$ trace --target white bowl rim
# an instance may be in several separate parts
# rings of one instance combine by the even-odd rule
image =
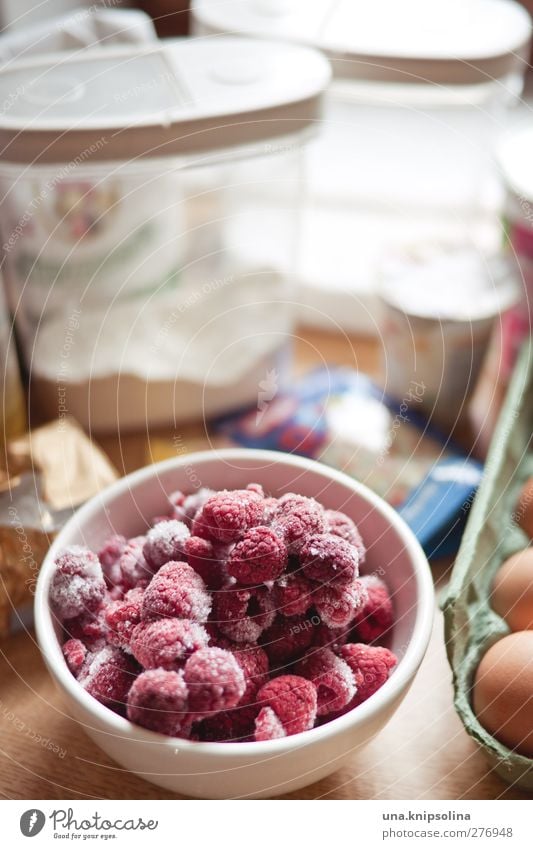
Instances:
[[[413,678],[427,650],[434,619],[434,585],[428,561],[413,532],[391,506],[366,486],[348,475],[314,460],[270,450],[242,448],[226,448],[187,453],[137,470],[112,483],[77,510],[60,531],[47,553],[39,573],[34,601],[36,635],[41,652],[56,678],[73,699],[101,725],[107,726],[107,733],[143,743],[154,743],[176,749],[228,758],[238,755],[268,756],[332,737],[363,724],[369,717],[380,713],[394,703]],[[64,545],[62,539],[74,525],[82,527],[88,517],[102,509],[123,491],[167,470],[218,459],[228,462],[237,462],[246,458],[266,463],[281,463],[304,470],[310,470],[351,489],[381,512],[402,538],[413,565],[413,576],[416,581],[418,601],[414,628],[405,652],[391,676],[379,690],[363,703],[345,714],[313,729],[283,738],[262,742],[202,742],[164,735],[141,727],[105,707],[85,691],[68,670],[55,634],[52,615],[48,599],[49,585],[55,557]]]

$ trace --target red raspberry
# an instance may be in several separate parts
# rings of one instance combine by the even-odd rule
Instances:
[[[256,493],[245,490],[237,490],[231,491],[225,490],[215,494],[207,500],[193,521],[192,533],[216,542],[227,543],[237,542],[244,534],[250,528],[261,523],[263,515],[262,500]]]
[[[246,689],[245,677],[240,666],[231,652],[216,647],[197,650],[186,662],[184,672],[184,679],[189,692],[189,708],[197,718],[208,716],[219,711],[228,710],[238,705]]]
[[[253,738],[254,732],[254,724],[257,714],[257,708],[253,705],[243,705],[228,711],[222,711],[204,720],[199,727],[199,735],[201,740],[207,742],[245,742]]]
[[[160,567],[169,562],[175,562],[183,559],[185,542],[190,535],[188,528],[183,522],[172,520],[166,520],[158,523],[148,532],[143,548],[143,553],[146,561],[153,571],[157,571]]]
[[[247,531],[242,540],[236,544],[228,558],[227,567],[229,575],[237,579],[239,583],[247,585],[256,585],[274,580],[282,574],[287,566],[288,558],[287,549],[284,543],[270,528],[263,526],[257,526]]]
[[[250,705],[254,702],[257,692],[264,683],[268,680],[269,666],[269,660],[267,654],[261,647],[252,645],[242,645],[238,647],[236,646],[231,650],[240,667],[243,672],[245,680],[246,688],[239,705]]]
[[[289,554],[298,554],[305,541],[310,535],[323,533],[326,525],[324,511],[321,505],[313,499],[289,493],[281,497],[278,501],[278,507],[272,521],[272,529],[284,539],[288,548]]]
[[[149,622],[143,622],[135,627],[131,640],[131,651],[138,662],[146,669],[156,668],[160,667],[169,670],[178,670],[195,651],[208,645],[209,637],[204,628],[198,623],[183,619],[160,619]]]
[[[157,669],[141,673],[132,685],[127,698],[127,716],[130,721],[154,731],[172,736],[188,735],[188,728],[190,724],[187,701],[188,696],[182,673]]]
[[[235,642],[255,643],[264,630],[272,624],[275,615],[272,606],[272,600],[266,588],[258,587],[256,588],[239,588],[219,591],[214,597],[214,612],[213,621],[223,635]]]
[[[272,710],[287,735],[295,734],[312,728],[317,717],[317,695],[315,686],[309,681],[297,675],[282,675],[266,683],[259,691],[257,695],[257,703]]]
[[[143,552],[144,543],[147,539],[143,536],[139,536],[128,540],[119,562],[122,577],[122,581],[126,588],[146,587],[152,578],[152,571],[145,559]]]
[[[261,484],[252,482],[247,485],[246,488],[247,491],[252,492],[264,499],[265,495],[264,490]]]
[[[84,662],[87,654],[87,649],[83,643],[78,639],[68,639],[63,645],[62,649],[68,668],[76,678]]]
[[[366,599],[366,592],[360,579],[356,579],[346,586],[336,586],[326,585],[319,587],[314,594],[315,607],[322,621],[330,628],[345,628],[352,623],[357,612],[362,606]]]
[[[347,663],[354,675],[357,691],[355,697],[349,705],[349,709],[363,702],[376,692],[386,681],[397,663],[397,658],[390,650],[384,647],[369,646],[365,644],[356,644],[350,643],[341,647],[338,652],[339,657]]]
[[[361,577],[362,583],[366,590],[367,599],[356,615],[354,623],[358,636],[362,641],[370,643],[381,639],[392,626],[394,621],[393,606],[387,587],[381,579],[373,575]]]
[[[79,616],[72,619],[65,620],[63,627],[65,634],[72,638],[81,640],[89,649],[94,650],[103,646],[107,638],[107,626],[105,620],[105,612],[106,608],[103,604],[97,611],[84,613]]]
[[[227,557],[227,548],[215,545],[211,542],[200,537],[191,536],[185,541],[184,551],[190,566],[202,577],[208,588],[214,590],[219,589],[223,586],[227,579],[225,564]]]
[[[90,695],[103,704],[116,710],[120,709],[125,703],[127,694],[138,672],[138,668],[133,660],[116,647],[106,646],[99,650],[88,654],[78,676],[78,681]]]
[[[268,526],[274,518],[278,510],[278,499],[271,497],[269,497],[264,499],[262,503],[263,509],[263,523]]]
[[[333,510],[326,510],[327,532],[343,539],[352,545],[357,549],[359,557],[359,565],[365,562],[366,549],[359,531],[352,519],[342,512]]]
[[[294,672],[313,682],[317,690],[317,716],[324,716],[341,710],[348,705],[355,696],[356,690],[354,675],[349,665],[328,648],[312,649],[295,665]]]
[[[98,553],[98,557],[103,571],[107,586],[111,588],[121,583],[122,577],[119,562],[122,554],[126,546],[126,538],[121,535],[114,535],[108,538]]]
[[[276,610],[285,616],[295,616],[300,614],[304,614],[313,606],[313,595],[314,587],[302,573],[300,571],[283,575],[276,583],[273,592]]]
[[[133,630],[141,619],[141,610],[144,591],[141,587],[128,591],[123,599],[111,603],[105,610],[105,620],[108,629],[107,638],[110,643],[117,646],[125,651],[129,651],[130,643]]]
[[[89,611],[94,611],[99,608],[105,596],[106,587],[101,565],[96,554],[81,546],[72,546],[63,551],[57,558],[55,562],[56,569],[52,581],[50,589],[50,599],[56,613],[61,620],[70,619]]]
[[[350,625],[338,628],[338,627],[331,628],[322,622],[314,631],[313,640],[313,645],[319,647],[327,647],[335,650],[346,643],[350,635],[351,629]]]
[[[307,618],[303,616],[287,618],[279,615],[272,625],[263,634],[261,640],[262,645],[270,660],[271,668],[279,670],[305,652],[312,642],[314,626],[318,623],[318,617]],[[317,619],[315,624],[312,619]]]
[[[170,562],[163,566],[152,579],[145,592],[142,605],[142,619],[174,618],[188,619],[198,622],[206,622],[211,608],[211,599],[200,576],[186,562]]]
[[[300,565],[305,576],[310,579],[325,584],[348,585],[357,577],[359,558],[357,550],[349,543],[339,537],[332,534],[319,534],[308,538],[302,548],[300,554]]]
[[[254,737],[256,742],[264,742],[275,739],[279,739],[288,736],[281,722],[274,711],[269,706],[261,709],[255,721],[255,733]]]
[[[182,493],[178,491],[169,496],[169,500],[172,506],[172,518],[185,522],[189,528],[194,518],[203,505],[209,498],[215,494],[214,490],[202,487],[195,492],[186,496]]]

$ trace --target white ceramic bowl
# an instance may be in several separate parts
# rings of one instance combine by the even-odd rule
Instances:
[[[35,612],[37,636],[43,656],[71,711],[89,736],[116,762],[153,783],[186,795],[205,798],[267,797],[299,789],[333,772],[381,729],[399,705],[412,682],[428,645],[434,612],[433,584],[427,561],[415,537],[399,516],[380,498],[348,476],[313,461],[275,452],[239,449],[194,453],[148,467],[121,479],[82,507],[59,533],[42,566],[36,591]],[[102,706],[77,683],[66,666],[58,640],[58,626],[48,604],[49,588],[56,556],[66,545],[83,544],[96,549],[112,532],[131,537],[145,530],[145,521],[165,511],[167,494],[176,489],[191,491],[201,484],[217,489],[240,488],[252,481],[259,481],[272,496],[292,491],[316,498],[329,508],[343,510],[355,520],[369,549],[364,571],[382,574],[393,594],[396,618],[391,644],[400,661],[389,680],[376,694],[347,714],[311,731],[264,743],[201,743],[166,737],[137,726]]]

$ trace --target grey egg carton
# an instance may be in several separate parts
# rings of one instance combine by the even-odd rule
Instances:
[[[504,620],[490,608],[490,591],[494,575],[507,557],[529,545],[530,541],[516,523],[516,506],[522,485],[533,473],[533,348],[530,339],[522,349],[497,426],[485,467],[484,476],[474,501],[443,605],[447,655],[453,674],[454,704],[467,732],[483,750],[496,772],[509,783],[533,791],[533,760],[509,749],[498,741],[482,727],[471,709],[471,692],[474,675],[481,658],[490,646],[510,632]]]

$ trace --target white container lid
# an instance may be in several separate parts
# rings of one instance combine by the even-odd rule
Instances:
[[[509,191],[515,195],[524,216],[531,216],[533,211],[530,207],[533,203],[533,127],[526,128],[510,133],[503,141],[499,150],[498,158],[503,177]],[[529,208],[524,207],[527,203]],[[533,216],[529,220],[533,221]]]
[[[502,78],[513,71],[525,72],[531,29],[531,19],[525,9],[512,0],[312,0],[194,0],[192,9],[197,31],[204,33],[229,33],[277,38],[315,46],[323,51],[331,60],[335,77],[408,83],[473,84]]]
[[[248,144],[301,132],[316,123],[320,116],[323,92],[331,77],[329,64],[319,52],[306,47],[237,38],[221,38],[212,40],[174,39],[147,46],[101,48],[70,53],[49,54],[11,63],[0,72],[0,163],[66,163],[84,155],[88,162],[193,154]]]

